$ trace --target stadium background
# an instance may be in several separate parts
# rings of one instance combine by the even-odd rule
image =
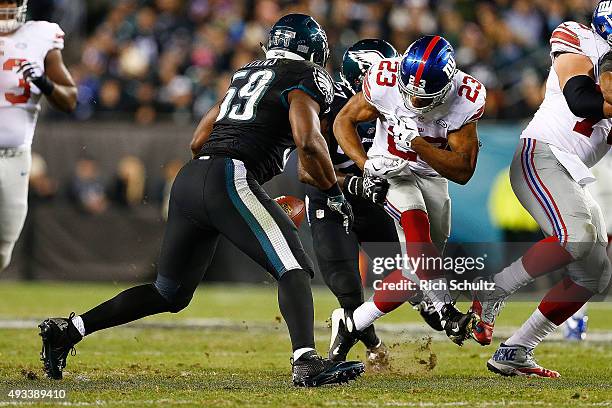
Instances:
[[[333,58],[327,68],[337,77],[343,51],[357,39],[371,37],[389,39],[400,52],[423,33],[441,33],[455,45],[459,67],[483,81],[488,90],[487,110],[479,132],[483,145],[476,175],[466,187],[451,185],[453,204],[453,241],[496,243],[513,236],[526,241],[535,231],[528,220],[505,225],[495,204],[492,189],[502,197],[512,196],[498,177],[510,162],[521,128],[543,99],[543,84],[549,64],[548,37],[556,25],[568,19],[588,23],[594,2],[590,0],[549,1],[507,0],[483,1],[452,0],[356,1],[327,1],[121,0],[114,1],[40,0],[30,2],[30,18],[57,21],[67,33],[65,59],[79,86],[79,105],[75,114],[67,117],[44,107],[36,134],[30,196],[30,214],[10,269],[1,278],[100,280],[134,280],[152,277],[163,226],[164,208],[171,182],[182,163],[189,159],[188,143],[199,118],[225,92],[231,72],[250,60],[261,57],[260,41],[264,42],[269,28],[283,13],[298,12],[313,14],[327,31]],[[207,280],[267,281],[266,275],[227,243],[222,243]],[[303,187],[296,181],[294,162],[290,162],[285,174],[265,185],[271,196],[289,194],[303,197]],[[299,231],[308,250],[312,247],[306,224]]]

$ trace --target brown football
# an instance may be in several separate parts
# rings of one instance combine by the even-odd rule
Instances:
[[[291,218],[295,225],[299,228],[304,218],[305,214],[305,205],[303,201],[295,197],[291,196],[282,196],[275,198],[275,200],[287,214]]]

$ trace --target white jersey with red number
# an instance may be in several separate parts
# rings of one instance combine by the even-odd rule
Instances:
[[[36,86],[25,81],[17,70],[23,61],[35,62],[44,69],[44,62],[48,52],[54,49],[62,50],[64,46],[64,33],[57,24],[41,21],[30,21],[13,33],[0,37],[0,147],[27,147],[31,146],[40,106],[41,92]]]
[[[406,107],[404,101],[397,84],[401,57],[383,60],[370,68],[365,77],[363,87],[364,98],[381,113],[382,117],[377,120],[376,134],[373,145],[368,152],[369,157],[380,156],[399,157],[410,161],[409,166],[411,171],[424,175],[438,175],[436,171],[424,161],[411,149],[405,150],[399,148],[394,142],[393,131],[394,124],[399,120],[408,118],[414,120],[418,126],[419,134],[427,141],[437,147],[444,149],[448,148],[448,134],[458,130],[468,123],[478,121],[483,114],[485,109],[486,91],[485,87],[474,78],[461,71],[457,72],[453,79],[452,87],[446,100],[443,104],[422,115],[415,113]]]
[[[591,167],[597,163],[608,151],[612,142],[612,120],[606,119],[597,122],[575,116],[570,110],[559,83],[559,79],[553,66],[550,71],[547,81],[545,99],[532,120],[522,134],[520,138],[529,138],[539,140],[554,146],[568,153],[575,154],[586,166]],[[595,79],[599,82],[598,62],[600,57],[610,50],[609,44],[587,26],[574,22],[566,22],[557,27],[553,32],[550,40],[551,48],[551,57],[554,63],[556,56],[562,53],[569,53],[587,56],[595,68]]]

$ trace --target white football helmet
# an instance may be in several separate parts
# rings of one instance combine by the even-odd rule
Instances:
[[[0,7],[0,33],[10,33],[17,30],[25,23],[26,19],[28,0],[17,0],[13,1],[18,5],[15,7]]]

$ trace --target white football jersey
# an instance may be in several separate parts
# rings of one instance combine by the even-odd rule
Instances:
[[[468,123],[478,121],[485,111],[486,89],[479,81],[459,70],[454,77],[451,89],[445,102],[441,105],[428,112],[421,115],[414,112],[406,107],[397,83],[399,74],[399,68],[402,57],[383,60],[369,69],[364,79],[363,92],[365,99],[383,115],[377,121],[377,128],[373,145],[368,152],[369,157],[377,156],[398,157],[408,160],[411,171],[423,175],[439,175],[436,171],[424,161],[412,149],[404,150],[397,146],[394,141],[393,127],[398,120],[411,119],[418,125],[419,134],[427,141],[437,147],[444,149],[448,148],[448,134],[458,130]]]
[[[539,140],[554,146],[568,153],[577,155],[586,166],[591,167],[597,163],[608,151],[612,142],[612,120],[606,119],[597,122],[575,116],[569,108],[559,83],[559,79],[553,67],[550,71],[547,81],[545,99],[532,120],[522,134],[520,138],[529,138]],[[599,82],[598,62],[600,57],[610,50],[609,44],[587,26],[574,22],[567,22],[560,25],[554,30],[550,40],[551,48],[551,57],[553,62],[559,53],[570,53],[588,56],[595,68],[595,79]]]
[[[41,91],[34,85],[24,80],[17,70],[23,61],[36,62],[43,70],[45,58],[50,50],[57,49],[62,50],[64,46],[64,33],[57,24],[41,21],[29,21],[13,33],[0,37],[0,147],[27,147],[31,146],[40,107]]]

